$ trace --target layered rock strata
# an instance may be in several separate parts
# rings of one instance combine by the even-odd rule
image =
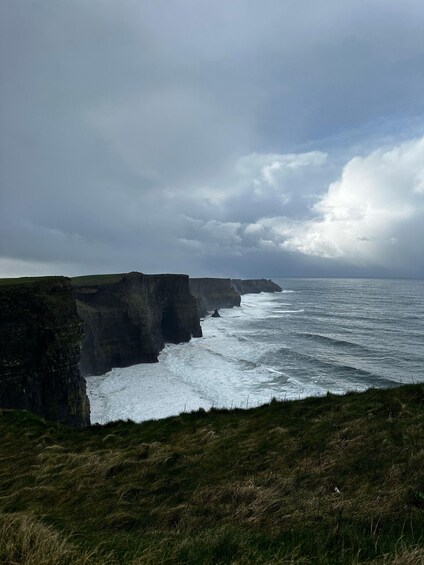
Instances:
[[[79,316],[84,322],[84,338],[82,346],[80,365],[81,372],[85,375],[97,375],[105,373],[114,367],[123,367],[145,362],[156,362],[160,351],[166,342],[177,343],[189,341],[193,337],[201,337],[202,334],[196,300],[190,293],[187,275],[146,275],[136,272],[120,275],[103,275],[72,278],[73,291]]]
[[[47,419],[54,420],[78,427],[89,425],[89,403],[86,393],[85,381],[81,376],[78,366],[80,354],[80,345],[83,337],[81,320],[78,316],[69,278],[61,277],[44,277],[27,279],[4,279],[0,281],[0,402],[1,408],[25,409],[33,412]]]
[[[240,306],[241,299],[239,293],[232,287],[230,279],[210,278],[190,278],[189,283],[191,294],[196,298],[200,316],[204,317],[209,312],[218,309],[235,307]]]
[[[281,292],[282,288],[270,279],[232,279],[231,284],[235,291],[241,295],[245,294],[267,292],[272,293],[277,292]]]

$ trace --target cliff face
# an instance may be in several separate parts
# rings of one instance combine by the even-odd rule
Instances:
[[[203,316],[207,315],[208,311],[212,311],[223,308],[231,308],[235,306],[240,306],[240,296],[232,286],[230,279],[208,278],[189,278],[189,284],[191,293],[197,300],[200,315]]]
[[[78,366],[82,333],[82,323],[78,317],[69,278],[61,277],[47,277],[36,279],[4,279],[0,282],[0,406],[4,408],[27,409],[47,419],[55,420],[77,427],[89,425],[89,403],[86,393],[85,381],[80,374]]]
[[[281,292],[282,288],[271,280],[269,279],[248,279],[244,280],[240,279],[232,279],[231,284],[235,291],[242,295],[243,294],[255,293],[268,292],[272,293],[277,292]]]
[[[177,343],[189,341],[193,337],[202,336],[196,299],[190,294],[187,275],[145,275],[138,272],[119,275],[91,276],[72,279],[73,290],[79,316],[84,322],[84,339],[82,347],[80,365],[81,373],[95,375],[106,373],[113,367],[123,367],[144,362],[155,362],[165,342]]]
[[[165,342],[180,343],[202,335],[199,316],[216,309],[240,306],[240,294],[281,291],[280,287],[269,280],[236,280],[212,278],[189,279],[187,275],[144,275],[139,272],[117,275],[103,275],[80,277],[70,280],[64,277],[51,277],[0,280],[0,407],[30,410],[46,418],[77,426],[89,425],[89,406],[84,380],[80,374],[100,375],[115,367],[122,367],[144,362],[155,362]]]

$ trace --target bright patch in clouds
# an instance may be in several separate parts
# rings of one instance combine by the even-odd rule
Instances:
[[[281,217],[261,219],[252,226],[247,227],[246,232],[260,234],[263,242],[273,241],[279,248],[314,256],[342,260],[346,262],[366,265],[401,266],[412,261],[422,263],[422,242],[424,238],[424,137],[404,143],[389,150],[380,149],[364,157],[354,157],[344,166],[340,179],[330,185],[327,191],[314,206],[312,210],[314,217],[309,220],[298,221]]]
[[[239,159],[236,165],[236,173],[239,177],[242,183],[249,185],[253,185],[255,194],[259,196],[270,190],[274,190],[278,191],[284,189],[284,184],[290,177],[290,175],[298,171],[298,170],[322,165],[327,160],[327,154],[319,151],[296,154],[265,154],[253,153]]]
[[[290,201],[294,184],[308,169],[321,167],[327,161],[327,154],[320,151],[312,151],[298,154],[254,153],[245,155],[230,163],[226,171],[207,185],[195,190],[196,197],[207,198],[211,204],[222,205],[237,197],[250,197],[256,201],[265,199],[274,198],[276,203],[284,205]]]

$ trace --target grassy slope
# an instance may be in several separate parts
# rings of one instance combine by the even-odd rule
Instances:
[[[25,412],[0,411],[0,536],[0,562],[53,563],[341,563],[424,563],[424,385],[409,385],[395,389],[274,403],[251,410],[198,412],[168,419],[137,424],[122,422],[78,431],[44,422]]]

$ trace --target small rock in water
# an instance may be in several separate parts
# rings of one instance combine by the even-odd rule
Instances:
[[[216,318],[221,317],[219,313],[218,309],[215,309],[212,315],[210,316]]]

